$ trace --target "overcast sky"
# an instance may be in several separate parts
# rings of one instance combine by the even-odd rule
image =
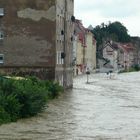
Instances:
[[[138,0],[75,0],[75,14],[76,18],[82,20],[83,23],[85,27],[87,27],[91,24],[94,28],[97,25],[99,25],[104,22],[104,23],[108,23],[108,21],[114,22],[115,21],[119,21],[128,29],[128,33],[132,36],[140,36],[140,1]]]

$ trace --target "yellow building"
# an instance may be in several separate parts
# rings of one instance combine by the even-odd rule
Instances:
[[[86,41],[85,56],[85,60],[86,68],[88,68],[91,72],[94,71],[95,71],[96,67],[96,42],[94,38],[93,33],[87,29],[86,34]]]
[[[83,26],[81,21],[80,20],[76,20],[75,25],[75,36],[73,52],[73,57],[74,59],[72,60],[75,60],[74,73],[76,75],[82,74],[86,72],[87,68],[92,72],[96,69],[96,41],[92,32],[88,29],[87,29]]]

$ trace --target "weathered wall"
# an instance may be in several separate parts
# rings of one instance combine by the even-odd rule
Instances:
[[[43,67],[47,68],[48,67],[52,67],[54,70],[55,64],[55,45],[56,21],[55,0],[0,0],[0,7],[4,8],[4,14],[5,14],[1,19],[0,17],[1,29],[4,33],[4,39],[0,46],[0,54],[4,54],[4,63],[0,65],[0,67],[35,67]]]
[[[14,66],[13,65],[17,66],[21,65],[38,66],[44,66],[48,65],[50,66],[54,65],[54,63],[52,59],[50,62],[50,57],[51,59],[54,54],[55,38],[55,18],[49,19],[52,15],[52,17],[56,16],[54,15],[55,9],[53,3],[43,0],[11,0],[0,0],[1,6],[2,7],[4,7],[5,14],[1,21],[3,25],[4,34],[5,34],[3,47],[1,47],[0,52],[0,53],[4,53],[4,57],[5,59],[4,64],[5,66],[10,65]],[[50,16],[44,15],[49,11]],[[50,6],[45,6],[48,5]]]

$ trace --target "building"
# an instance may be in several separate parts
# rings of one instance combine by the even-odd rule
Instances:
[[[74,31],[74,27],[75,17],[73,16],[74,12],[74,0],[57,0],[57,18],[56,31],[57,35],[56,40],[56,61],[56,77],[57,81],[58,81],[64,85],[64,87],[72,87],[73,79],[73,75],[72,60],[73,42]]]
[[[75,60],[74,73],[76,75],[82,74],[86,72],[88,68],[88,70],[92,71],[91,72],[96,69],[96,41],[92,32],[88,29],[84,27],[81,21],[76,19],[75,24],[75,28],[74,26],[75,31],[75,35],[74,46],[73,50],[74,52],[73,60]]]
[[[121,42],[118,46],[121,51],[122,49],[121,53],[122,51],[121,56],[119,52],[119,55],[118,60],[119,66],[120,66],[126,69],[127,70],[128,70],[133,66],[135,65],[135,56],[136,50],[132,43],[127,43],[123,44]]]
[[[134,64],[140,66],[140,37],[131,37],[131,41],[135,48],[135,55],[134,53],[135,57],[134,55],[135,59],[134,62],[136,63]]]
[[[28,75],[33,75],[37,76],[42,79],[56,80],[65,87],[72,87],[72,66],[71,68],[72,42],[73,28],[74,18],[73,14],[74,10],[74,1],[72,0],[66,1],[68,0],[16,0],[12,1],[10,0],[4,1],[6,0],[0,0],[0,73],[12,74],[17,75],[23,76]]]
[[[74,27],[74,38],[73,53],[74,51],[73,55],[73,59],[75,62],[73,67],[74,75],[76,75],[83,74],[85,70],[85,50],[86,44],[85,40],[86,42],[85,37],[85,29],[80,20],[76,19]]]
[[[85,56],[85,61],[86,67],[90,70],[88,71],[92,71],[91,72],[96,70],[96,41],[94,37],[92,32],[88,29],[86,29],[86,41]]]
[[[103,54],[104,62],[102,66],[100,64],[100,68],[106,72],[106,70],[109,71],[107,70],[117,71],[121,69],[129,70],[134,64],[134,58],[135,60],[134,53],[135,55],[135,50],[134,46],[130,43],[120,43],[109,41],[105,43],[103,50]]]

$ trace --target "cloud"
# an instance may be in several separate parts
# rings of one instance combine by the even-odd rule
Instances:
[[[89,26],[87,25],[92,24],[93,26],[101,24],[103,22],[114,21],[118,21],[123,22],[130,32],[132,34],[140,35],[139,27],[138,25],[140,25],[140,21],[139,19],[140,15],[139,0],[128,0],[130,1],[122,0],[115,0],[117,1],[111,0],[91,0],[87,2],[88,1],[82,0],[75,0],[75,12],[76,18],[78,18],[82,20],[84,24],[84,25]],[[134,25],[137,25],[137,30],[136,31],[136,26]],[[135,28],[135,29],[133,28],[134,26]]]

